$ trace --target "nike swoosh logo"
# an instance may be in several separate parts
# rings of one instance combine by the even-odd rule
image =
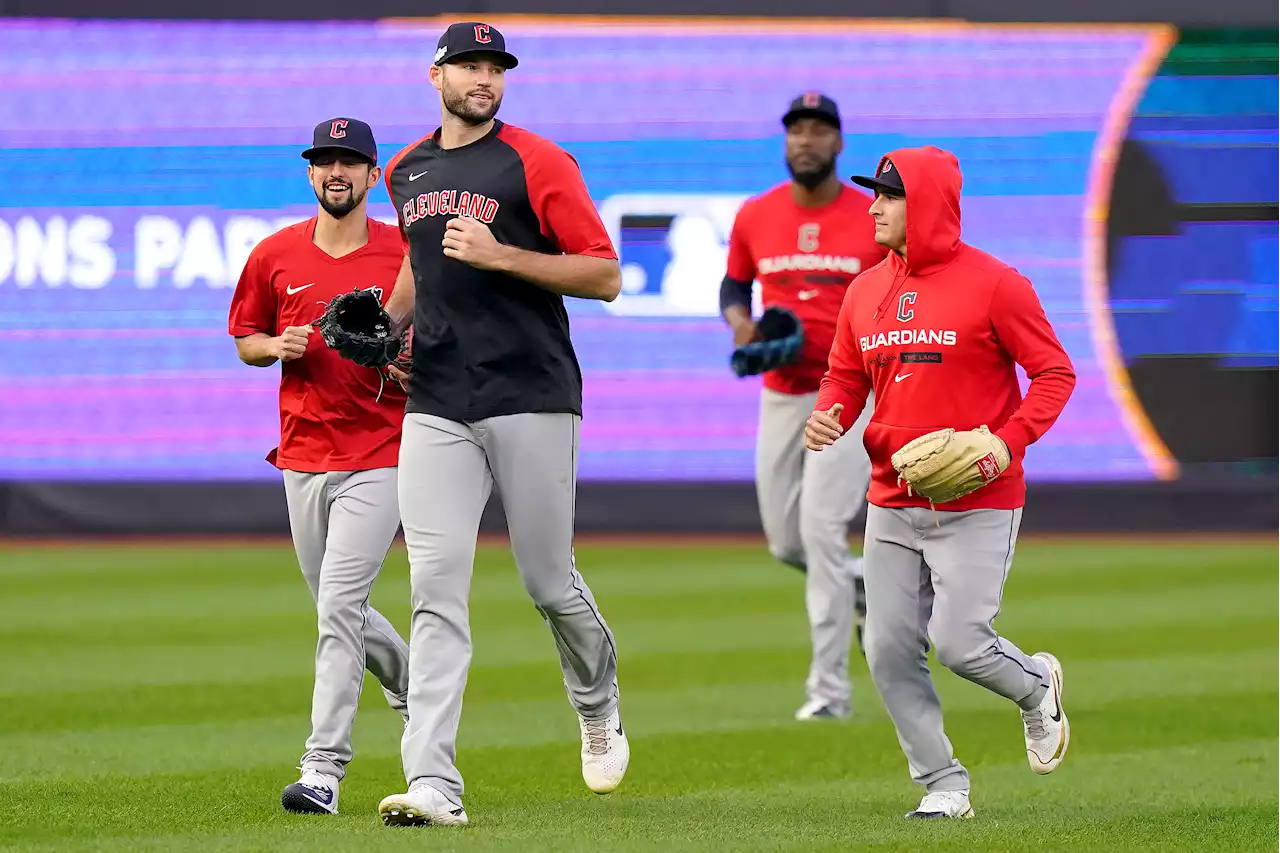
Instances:
[[[797,293],[798,298],[803,301],[807,301],[817,296],[819,292],[816,290],[805,290]]]
[[[1061,708],[1060,695],[1057,690],[1057,683],[1055,678],[1054,684],[1055,692],[1055,712],[1050,718],[1056,723],[1060,723],[1062,715]]]
[[[314,282],[298,287],[289,286],[286,288],[286,292],[288,295],[292,295],[302,291],[316,284]]]
[[[333,793],[330,789],[324,788],[315,788],[307,786],[303,786],[304,790],[308,791],[312,795],[312,799],[324,805],[328,805],[332,804],[333,798]]]
[[[410,182],[414,181],[423,176],[429,173],[429,170],[424,170],[423,172],[417,173],[411,173],[408,178]]]
[[[903,380],[913,375],[913,373],[908,373],[906,374],[901,374],[897,375],[894,379],[895,383],[901,382]]]
[[[620,725],[616,730],[616,732],[619,736],[623,736],[623,727]]]

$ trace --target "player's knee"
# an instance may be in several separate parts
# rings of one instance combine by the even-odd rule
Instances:
[[[940,664],[961,677],[965,677],[981,667],[988,656],[990,649],[990,644],[968,633],[958,634],[939,633],[931,638],[937,659]]]
[[[771,542],[769,548],[770,552],[774,558],[787,565],[803,570],[806,566],[804,547],[798,542]]]
[[[868,613],[864,636],[864,648],[869,669],[876,680],[902,671],[903,666],[916,665],[921,654],[916,641],[905,633],[899,635],[878,626]]]
[[[351,600],[349,596],[325,595],[323,588],[317,600],[317,626],[321,636],[342,635],[352,633],[351,625],[359,626],[364,622],[360,599]]]
[[[534,605],[539,611],[549,615],[557,615],[566,611],[580,596],[574,589],[572,583],[560,573],[555,573],[554,576],[524,576],[524,584],[527,592]]]
[[[828,522],[816,521],[801,524],[801,542],[804,553],[811,556],[810,560],[818,560],[818,555],[822,555],[827,559],[837,563],[843,562],[849,554],[849,540],[847,528],[837,522]]]

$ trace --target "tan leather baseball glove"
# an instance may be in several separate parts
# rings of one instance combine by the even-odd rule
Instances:
[[[1011,458],[1006,444],[983,425],[976,430],[960,431],[950,428],[933,431],[906,444],[891,457],[892,465],[899,475],[899,485],[905,480],[909,491],[920,495],[933,503],[946,503],[973,492],[992,481],[1008,468]]]

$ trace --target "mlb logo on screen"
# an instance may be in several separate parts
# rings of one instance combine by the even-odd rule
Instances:
[[[605,310],[620,316],[719,317],[719,285],[725,273],[729,236],[737,211],[748,196],[743,194],[627,194],[610,197],[600,207],[601,216],[620,257],[623,281],[621,295],[612,303],[604,303]]]

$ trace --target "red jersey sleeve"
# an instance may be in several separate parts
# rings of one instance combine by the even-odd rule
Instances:
[[[277,295],[272,285],[269,264],[260,243],[251,253],[238,280],[230,305],[228,323],[228,333],[237,338],[259,333],[276,335],[278,311]]]
[[[409,252],[409,243],[405,226],[403,213],[400,207],[395,204],[394,196],[392,192],[391,175],[399,160],[403,153],[402,151],[388,166],[384,175],[384,181],[388,196],[396,210],[397,225],[402,246],[406,254]]]
[[[550,142],[536,147],[525,159],[526,181],[530,203],[539,221],[542,232],[565,254],[617,259],[618,255],[588,191],[576,160],[567,152]]]
[[[826,412],[836,403],[844,404],[840,419],[841,426],[846,431],[851,428],[861,414],[872,389],[872,380],[866,369],[858,344],[852,321],[854,314],[854,287],[848,287],[837,318],[836,334],[828,361],[828,368],[821,382],[815,410]]]
[[[729,239],[726,276],[735,280],[748,283],[753,282],[757,272],[755,262],[750,250],[749,241],[748,219],[749,213],[747,207],[742,207],[736,216]]]
[[[1074,389],[1076,378],[1070,359],[1058,339],[1030,282],[1018,273],[1011,271],[1002,277],[995,290],[992,302],[991,319],[997,338],[1016,363],[1023,367],[1031,382],[1023,401],[997,433],[1016,457],[1022,457],[1027,446],[1039,439],[1059,417]]]

